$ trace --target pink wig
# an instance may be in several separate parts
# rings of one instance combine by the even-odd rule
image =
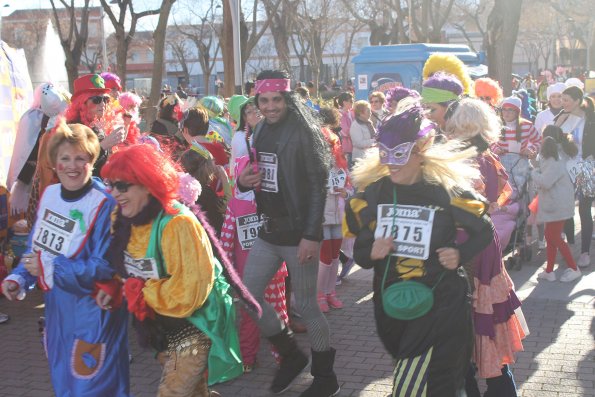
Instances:
[[[118,100],[120,104],[124,109],[128,111],[132,109],[140,107],[142,100],[139,96],[133,93],[129,92],[124,92],[119,95]]]
[[[159,152],[151,145],[145,145],[141,144],[122,148],[112,155],[102,169],[101,174],[102,177],[110,180],[119,180],[135,184],[141,185],[147,188],[152,196],[160,202],[165,211],[169,214],[175,214],[174,203],[178,196],[179,178],[175,164],[170,159]]]

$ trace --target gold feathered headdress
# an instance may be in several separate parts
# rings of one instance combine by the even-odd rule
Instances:
[[[464,90],[464,94],[469,94],[472,86],[472,81],[467,72],[465,64],[457,57],[455,55],[442,53],[435,53],[428,58],[423,69],[423,79],[426,80],[432,75],[437,72],[445,72],[454,75],[462,83]]]

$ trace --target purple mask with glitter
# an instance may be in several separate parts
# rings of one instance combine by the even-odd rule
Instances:
[[[423,116],[423,110],[416,98],[408,98],[402,100],[397,110],[399,113],[393,115],[383,121],[379,128],[377,138],[380,160],[381,164],[401,166],[407,164],[416,141],[434,131],[436,126]]]
[[[380,163],[386,165],[394,165],[401,166],[406,165],[408,161],[412,150],[415,145],[415,142],[407,142],[400,144],[393,148],[389,148],[382,143],[378,144],[380,160]]]

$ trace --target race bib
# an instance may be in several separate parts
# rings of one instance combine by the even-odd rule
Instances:
[[[75,235],[75,229],[77,222],[70,218],[46,208],[42,218],[39,222],[39,226],[36,229],[33,241],[34,251],[42,250],[55,256],[63,255],[67,256],[70,245]]]
[[[258,154],[258,167],[261,174],[261,190],[266,192],[277,193],[279,192],[277,175],[278,171],[278,160],[276,154],[272,153],[262,152]]]
[[[153,279],[160,279],[156,260],[153,258],[142,258],[136,259],[131,256],[126,250],[124,253],[124,263],[127,273],[129,277],[136,277],[140,278],[144,280]]]
[[[582,162],[578,160],[580,159],[575,158],[567,161],[566,165],[567,171],[570,177],[573,184],[576,182],[577,175],[581,172],[580,168],[580,164]]]
[[[247,215],[236,217],[236,223],[238,239],[241,246],[243,250],[247,250],[251,249],[258,235],[259,231],[262,226],[262,220],[258,214],[251,214]]]
[[[328,184],[327,186],[329,190],[333,190],[335,188],[343,188],[345,187],[347,175],[345,170],[333,167],[330,171],[329,175]]]
[[[395,252],[390,255],[402,257],[425,260],[429,257],[430,251],[430,245],[435,209],[417,206],[400,205],[394,206],[391,204],[380,204],[377,210],[377,224],[375,232],[375,238],[383,238],[394,237]],[[394,215],[396,217],[393,222]]]

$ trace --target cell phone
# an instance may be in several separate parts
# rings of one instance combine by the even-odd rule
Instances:
[[[257,159],[257,155],[256,151],[252,146],[249,151],[249,155],[250,163],[252,167],[252,171],[255,173],[257,173],[259,172]]]

